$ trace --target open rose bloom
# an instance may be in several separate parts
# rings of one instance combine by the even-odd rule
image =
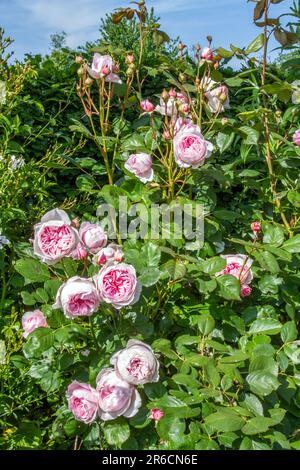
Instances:
[[[117,309],[136,303],[139,299],[141,291],[141,286],[137,279],[136,272],[133,266],[123,263],[118,263],[120,264],[104,266],[94,278],[101,300],[112,305]]]
[[[107,244],[107,236],[101,226],[97,224],[93,224],[89,222],[83,222],[80,227],[79,232],[79,236],[83,244],[90,252],[94,254],[96,253]]]
[[[221,255],[222,258],[226,260],[227,265],[223,270],[215,274],[219,276],[227,274],[233,275],[235,277],[240,280],[241,286],[241,296],[245,297],[251,294],[251,289],[247,288],[251,282],[253,278],[253,274],[251,268],[253,261],[246,255],[240,254],[235,255]]]
[[[59,209],[55,209],[46,213],[42,218],[40,222],[34,226],[34,239],[33,243],[34,253],[44,262],[50,265],[54,264],[63,258],[72,256],[73,251],[76,250],[77,245],[79,242],[79,236],[77,230],[71,226],[71,221],[65,211]]]
[[[66,281],[59,289],[56,296],[56,301],[53,307],[57,309],[61,308],[67,318],[74,318],[82,316],[91,316],[98,308],[100,302],[100,298],[93,282],[91,279],[82,278],[77,276],[74,276]]]
[[[102,370],[98,375],[96,380],[99,403],[99,417],[105,421],[112,420],[120,416],[123,416],[129,418],[134,416],[138,411],[141,405],[141,399],[139,394],[135,387],[116,374],[115,370],[111,368],[107,368]]]
[[[23,333],[23,337],[27,339],[27,336],[38,328],[44,327],[48,327],[48,324],[44,315],[40,310],[33,310],[35,311],[27,312],[25,313],[22,318],[22,326],[24,331]]]
[[[183,126],[175,136],[173,141],[174,145],[174,152],[175,160],[179,167],[184,168],[191,168],[195,169],[198,168],[204,164],[206,159],[210,156],[213,150],[213,145],[204,138],[199,127],[195,125],[189,124]]]
[[[124,380],[132,384],[143,384],[151,382],[157,382],[159,379],[159,363],[151,347],[143,342],[136,340],[129,340],[126,347],[112,356],[111,360],[111,364],[115,366],[116,373]]]
[[[92,423],[96,418],[98,414],[99,403],[98,400],[98,395],[97,391],[87,384],[74,381],[68,386],[67,394],[68,405],[73,414],[76,419],[85,423],[88,424]]]
[[[144,183],[149,182],[153,180],[154,174],[152,167],[152,160],[151,156],[145,153],[139,153],[137,154],[132,154],[125,163],[124,166],[127,170],[135,175],[140,181]]]
[[[95,53],[93,57],[92,67],[87,66],[87,69],[92,78],[97,79],[104,78],[105,76],[105,81],[115,83],[122,84],[122,81],[118,75],[114,72],[116,69],[115,63],[110,55],[100,55],[99,53]]]

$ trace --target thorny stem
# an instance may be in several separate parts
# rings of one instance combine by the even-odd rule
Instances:
[[[278,209],[282,220],[291,237],[293,236],[289,222],[287,220],[285,215],[281,209],[281,200],[277,197],[276,188],[276,181],[274,176],[272,156],[270,145],[270,132],[269,121],[266,113],[264,116],[264,125],[266,141],[265,147],[266,151],[265,156],[269,174],[271,183],[271,189],[273,197],[273,201]],[[265,5],[264,14],[264,44],[263,65],[261,77],[261,82],[264,87],[266,79],[267,63],[267,57],[269,37],[268,32],[268,23],[267,25],[269,8],[270,5],[269,0],[267,0]],[[267,107],[266,98],[263,94],[263,103],[265,108]]]

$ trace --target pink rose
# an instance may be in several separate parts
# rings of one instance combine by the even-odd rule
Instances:
[[[156,408],[152,408],[150,412],[150,419],[151,419],[157,422],[164,416],[164,414],[163,410]]]
[[[201,56],[203,60],[209,60],[209,61],[213,60],[213,54],[212,50],[208,47],[205,47],[202,52]]]
[[[261,230],[261,223],[259,222],[254,222],[251,224],[251,228],[253,232],[260,232]]]
[[[177,92],[172,88],[171,88],[168,93],[169,97],[174,98],[176,98],[177,94]]]
[[[205,96],[208,101],[208,106],[211,112],[214,113],[224,112],[224,110],[230,108],[229,92],[227,87],[225,85],[221,86],[217,86],[217,82],[214,81],[208,78],[202,80],[202,85],[205,91]]]
[[[105,78],[105,82],[110,82],[122,84],[122,81],[118,75],[114,73],[115,67],[114,61],[110,55],[100,55],[99,53],[95,53],[93,57],[92,67],[87,67],[88,72],[92,78],[96,79]]]
[[[71,226],[71,221],[65,211],[58,209],[54,209],[44,215],[39,223],[34,226],[34,239],[33,243],[34,253],[44,262],[50,265],[55,263],[64,257],[69,257],[76,248],[79,242],[79,238],[77,230]]]
[[[193,125],[192,128],[188,126],[182,128],[175,136],[173,141],[174,145],[174,152],[175,160],[180,168],[192,168],[196,169],[204,164],[206,158],[210,156],[213,149],[213,145],[209,142],[205,140],[198,126]]]
[[[300,129],[299,129],[294,133],[293,137],[293,141],[295,144],[296,145],[299,147],[300,147]]]
[[[99,406],[98,401],[98,393],[90,385],[83,383],[73,381],[68,387],[66,395],[68,400],[68,406],[71,411],[76,419],[83,422],[87,424],[92,423],[96,419],[98,411]]]
[[[136,276],[136,272],[133,266],[124,263],[120,263],[116,265],[108,265],[103,267],[95,277],[95,280],[100,297],[105,302],[113,305],[117,309],[136,303],[139,299],[141,291],[141,286]]]
[[[145,153],[139,153],[137,154],[132,154],[125,163],[124,166],[127,170],[135,175],[140,181],[144,183],[149,182],[153,180],[154,174],[152,167],[152,160],[151,156]]]
[[[88,255],[88,253],[86,249],[82,243],[78,243],[78,244],[75,250],[70,255],[72,259],[77,260],[81,260],[85,259]]]
[[[129,418],[134,416],[138,411],[141,405],[141,399],[139,394],[135,387],[118,377],[112,368],[108,368],[102,370],[98,375],[96,380],[97,384],[97,389],[99,400],[99,410],[98,412],[101,419],[105,421],[112,420],[120,416],[123,416]]]
[[[56,296],[56,301],[53,307],[57,309],[61,308],[67,318],[75,318],[79,316],[91,316],[98,308],[100,301],[100,299],[95,286],[91,279],[82,278],[77,276],[74,276],[66,281],[59,289]]]
[[[111,364],[115,366],[116,373],[124,380],[129,383],[136,385],[137,384],[143,384],[151,382],[157,382],[159,379],[159,363],[151,347],[143,342],[136,340],[129,340],[125,348],[114,354],[111,359]]]
[[[114,244],[109,244],[107,247],[103,248],[97,253],[94,255],[93,260],[92,259],[94,265],[103,265],[107,263],[117,263],[121,262],[124,256],[121,246]]]
[[[39,310],[33,310],[35,311],[27,312],[25,313],[22,318],[22,326],[24,330],[23,335],[24,338],[27,338],[27,336],[38,328],[44,327],[48,327],[49,326],[43,313]]]
[[[252,290],[250,286],[246,284],[244,284],[241,286],[240,295],[243,298],[251,295]]]
[[[246,255],[241,254],[233,255],[221,255],[222,258],[226,260],[227,264],[225,268],[221,271],[215,274],[218,276],[228,274],[232,275],[238,279],[239,279],[242,285],[246,284],[246,285],[250,284],[253,278],[253,273],[252,275],[251,267],[253,260]]]
[[[155,107],[148,99],[146,99],[142,101],[141,102],[140,104],[142,111],[149,113],[152,113],[154,111]]]
[[[89,222],[83,222],[79,230],[79,235],[82,242],[88,250],[92,253],[96,253],[107,244],[107,236],[101,226],[97,224],[93,224]]]

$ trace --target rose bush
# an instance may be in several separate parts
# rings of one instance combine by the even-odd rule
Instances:
[[[211,36],[203,49],[197,44],[195,55],[182,43],[168,47],[168,37],[142,3],[116,12],[103,29],[103,41],[80,51],[56,50],[46,59],[31,57],[30,70],[1,62],[6,89],[0,102],[0,122],[6,133],[0,135],[0,195],[1,346],[0,445],[7,449],[130,449],[245,450],[296,449],[300,447],[299,349],[300,257],[298,108],[295,70],[297,29],[286,32],[280,19],[267,18],[266,31],[245,48],[214,49]],[[287,57],[284,65],[261,63],[255,53],[268,58],[266,36],[273,30],[282,47],[294,47],[295,58]],[[194,238],[191,225],[183,234],[175,211],[181,209],[187,221],[197,217],[189,211],[200,206],[204,238]],[[276,10],[276,2],[267,1],[262,9],[255,8],[255,22],[263,22],[270,6]],[[244,62],[242,70],[235,72],[226,64],[233,57]],[[156,219],[152,209],[159,204],[162,216]],[[110,225],[110,213],[118,215]],[[295,11],[293,20],[298,21],[300,13]],[[129,222],[124,234],[124,218]]]

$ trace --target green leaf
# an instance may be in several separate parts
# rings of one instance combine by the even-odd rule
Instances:
[[[216,50],[217,55],[219,55],[224,58],[231,58],[234,54],[234,52],[227,50],[221,47]]]
[[[290,253],[300,253],[300,234],[298,234],[286,241],[284,243],[282,247],[283,248]]]
[[[81,175],[76,178],[76,185],[79,190],[83,191],[88,192],[92,191],[95,185],[95,181],[94,178],[88,175]]]
[[[188,389],[191,388],[191,389],[196,388],[196,389],[200,388],[200,384],[198,380],[194,379],[193,377],[189,375],[180,374],[176,374],[172,376],[172,380],[177,384],[181,385],[185,385]]]
[[[141,271],[141,273],[139,277],[138,278],[142,285],[146,287],[149,287],[157,283],[162,273],[161,272],[158,268],[154,267],[148,267]]]
[[[270,244],[277,246],[281,246],[284,241],[284,231],[281,226],[272,224],[265,222],[267,223],[263,223],[263,243]]]
[[[264,43],[264,35],[265,34],[261,33],[248,45],[245,51],[246,54],[254,53],[258,51],[263,47]]]
[[[44,282],[50,278],[50,273],[47,266],[39,261],[34,259],[21,259],[16,262],[15,266],[15,270],[19,273],[25,278],[28,283],[39,282]]]
[[[35,357],[40,358],[41,354],[48,350],[53,346],[54,340],[54,332],[49,328],[37,328],[34,332],[29,334],[23,347],[23,350],[25,357],[30,359]]]
[[[283,280],[282,279],[275,276],[276,275],[267,274],[260,279],[259,284],[259,288],[263,294],[268,294],[268,293],[272,294],[276,294],[278,291],[278,286],[282,284]]]
[[[69,129],[73,132],[77,132],[85,136],[86,137],[91,138],[92,136],[92,135],[88,129],[84,124],[77,120],[73,118],[70,119],[75,123],[73,125],[69,126]]]
[[[225,410],[223,411],[219,411],[209,415],[205,419],[205,424],[209,426],[214,430],[219,432],[223,432],[236,431],[241,429],[244,425],[244,420],[233,411]]]
[[[240,288],[241,288],[239,279],[238,279],[231,275],[222,275],[217,278],[217,281],[219,285],[220,289],[220,296],[226,299],[227,300],[240,300]]]
[[[243,126],[239,128],[239,129],[243,135],[244,141],[245,139],[245,144],[250,145],[256,145],[258,142],[259,136],[259,132],[255,129],[247,126]],[[245,134],[245,138],[244,136]]]
[[[169,441],[180,444],[184,439],[184,434],[186,426],[185,424],[185,420],[177,417],[176,416],[172,417],[165,416],[159,420],[156,430],[160,438],[164,440]]]
[[[36,303],[36,299],[34,293],[30,293],[26,291],[22,291],[24,292],[21,292],[21,295],[24,305],[31,306],[35,305]]]
[[[172,259],[165,263],[162,267],[165,271],[166,270],[172,279],[179,279],[184,277],[186,273],[186,268],[185,264],[180,261]]]
[[[286,103],[290,100],[292,93],[292,89],[291,85],[286,82],[280,81],[275,83],[266,85],[262,88],[266,93],[273,95],[277,95],[280,101],[286,102]]]
[[[171,345],[171,341],[170,341],[166,339],[158,339],[152,343],[152,348],[156,351],[161,353],[167,357],[173,359],[177,359],[178,357],[176,353],[172,350]]]
[[[219,132],[217,136],[216,141],[218,147],[221,153],[225,152],[232,144],[234,140],[235,136],[235,133],[226,134],[221,132]]]
[[[225,269],[226,264],[226,260],[220,256],[216,256],[216,257],[211,258],[201,262],[199,267],[204,273],[212,275],[223,270],[224,267]]]
[[[282,327],[282,325],[278,320],[270,318],[260,318],[256,320],[255,320],[252,324],[249,331],[249,334],[261,334],[261,333],[270,335],[274,335],[279,333]]]
[[[130,431],[129,424],[120,418],[111,423],[105,423],[103,429],[105,438],[109,445],[114,446],[118,448],[125,442],[129,439],[130,435]]]
[[[272,424],[272,420],[268,419],[270,418],[263,417],[259,416],[261,417],[255,417],[249,420],[242,429],[242,432],[247,435],[253,435],[263,433],[267,431]]]
[[[255,414],[256,415],[263,416],[264,414],[263,406],[259,399],[254,395],[250,393],[246,393],[245,396],[244,401],[240,403],[243,406],[251,412]]]
[[[290,322],[286,322],[283,326],[280,333],[281,338],[284,343],[291,342],[297,339],[298,335],[298,331],[296,325],[294,321],[288,321]]]
[[[275,256],[268,251],[260,251],[255,254],[255,257],[259,262],[262,268],[274,274],[278,273],[280,270],[280,268]]]
[[[213,330],[215,326],[215,321],[213,317],[209,314],[203,314],[201,315],[200,315],[197,322],[200,332],[205,336],[209,335]]]
[[[266,396],[270,394],[270,393],[278,388],[280,384],[278,381],[276,376],[266,371],[259,371],[259,370],[249,374],[246,378],[252,392],[257,394],[261,396]]]

